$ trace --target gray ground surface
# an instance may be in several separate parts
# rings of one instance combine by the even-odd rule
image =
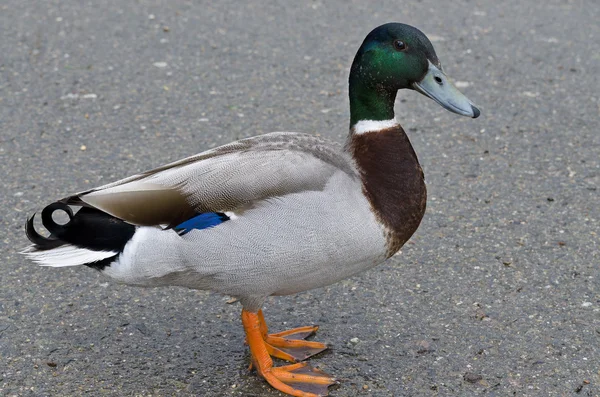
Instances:
[[[597,1],[476,1],[298,2],[284,6],[271,2],[205,2],[155,0],[82,2],[6,0],[0,3],[0,230],[0,395],[30,396],[112,395],[117,396],[281,396],[247,370],[248,357],[237,304],[226,304],[226,297],[184,289],[140,289],[115,285],[88,268],[53,269],[36,267],[15,253],[27,243],[22,229],[27,216],[56,198],[243,137],[278,130],[312,132],[343,141],[348,124],[347,73],[354,54],[366,34],[377,25],[393,20],[414,24],[429,34],[448,73],[481,108],[483,116],[475,121],[451,114],[415,92],[401,92],[396,109],[423,163],[430,194],[429,207],[421,228],[398,256],[378,268],[336,285],[294,296],[269,300],[265,310],[273,330],[315,322],[322,326],[316,339],[329,343],[333,349],[311,361],[343,380],[332,396],[600,396],[600,211],[599,34],[600,6]]]

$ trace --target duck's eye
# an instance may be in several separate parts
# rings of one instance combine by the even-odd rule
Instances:
[[[404,51],[407,49],[407,45],[401,40],[394,40],[393,44],[395,49],[398,51]]]

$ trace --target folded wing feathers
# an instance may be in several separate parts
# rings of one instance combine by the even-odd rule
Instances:
[[[308,190],[321,190],[335,171],[341,169],[347,172],[354,172],[349,162],[333,144],[309,135],[289,133],[273,133],[235,142],[101,187],[66,198],[62,201],[69,204],[84,203],[131,223],[146,226],[161,224],[176,225],[199,213],[231,211],[256,201]]]
[[[103,190],[95,191],[80,197],[82,201],[111,215],[136,225],[145,226],[151,226],[165,224],[169,226],[173,226],[195,215],[196,211],[190,204],[185,193],[179,187],[167,187],[152,183],[147,183],[140,181],[136,181]]]

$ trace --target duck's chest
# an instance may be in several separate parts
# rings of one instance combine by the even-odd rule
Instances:
[[[425,212],[427,195],[423,172],[416,155],[408,138],[400,126],[383,130],[351,135],[348,148],[354,159],[361,175],[363,192],[378,220],[384,226],[388,258],[396,253],[418,228]]]

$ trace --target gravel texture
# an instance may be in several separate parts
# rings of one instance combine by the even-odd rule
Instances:
[[[227,297],[185,289],[140,289],[112,284],[89,268],[41,269],[16,254],[27,243],[22,229],[27,216],[57,198],[241,138],[277,130],[304,131],[343,141],[348,127],[347,71],[364,35],[383,22],[398,21],[415,25],[430,36],[447,72],[482,110],[482,118],[472,120],[453,115],[416,92],[400,92],[396,108],[424,167],[429,191],[428,211],[420,229],[398,256],[362,275],[328,287],[288,297],[269,299],[264,310],[273,330],[314,323],[322,326],[316,339],[330,344],[332,349],[310,361],[343,381],[329,393],[333,396],[600,396],[600,109],[598,77],[600,73],[600,9],[597,0],[503,1],[397,1],[215,2],[173,0],[33,1],[4,0],[0,4],[0,215],[0,396],[282,396],[247,370],[248,354],[240,321],[240,304],[227,304]]]

